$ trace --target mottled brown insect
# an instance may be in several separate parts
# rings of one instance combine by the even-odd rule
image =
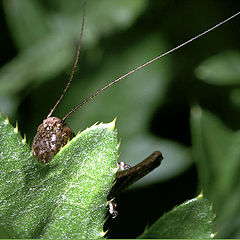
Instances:
[[[240,14],[239,12],[196,36],[172,49],[154,58],[129,72],[115,80],[111,82],[96,92],[79,104],[68,113],[64,116],[63,120],[56,117],[50,117],[62,99],[66,92],[69,87],[74,75],[80,53],[81,46],[83,33],[84,23],[86,11],[86,0],[85,0],[84,4],[80,37],[77,54],[71,75],[69,80],[62,94],[55,105],[41,125],[38,128],[36,136],[34,138],[32,146],[32,150],[34,154],[38,161],[44,164],[50,162],[51,160],[66,143],[70,139],[75,135],[65,122],[68,117],[79,108],[86,103],[105,90],[128,76],[150,64],[171,53],[195,40],[200,37],[204,35],[230,20]]]
[[[62,146],[66,145],[69,139],[71,139],[74,135],[74,134],[70,128],[68,127],[66,123],[61,123],[62,120],[56,117],[50,117],[46,119],[45,119],[42,124],[40,124],[37,130],[37,133],[34,138],[32,147],[33,153],[37,158],[40,162],[44,164],[49,162],[55,156]]]

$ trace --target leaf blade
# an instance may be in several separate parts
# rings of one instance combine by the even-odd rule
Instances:
[[[35,161],[29,163],[29,167],[22,170],[22,183],[13,194],[5,196],[1,205],[5,210],[1,217],[1,224],[6,232],[11,233],[11,237],[26,238],[37,238],[41,237],[56,238],[91,237],[98,238],[102,236],[103,232],[103,226],[107,209],[107,196],[112,186],[115,176],[115,169],[118,156],[118,144],[116,131],[114,129],[114,123],[104,124],[96,125],[79,134],[62,149],[48,165],[42,165]]]
[[[191,115],[191,126],[193,145],[193,155],[198,167],[198,174],[200,182],[200,187],[204,189],[205,194],[213,203],[214,208],[217,214],[216,223],[216,229],[219,238],[230,236],[239,229],[239,214],[240,209],[239,198],[240,191],[239,182],[239,169],[240,165],[239,161],[240,155],[240,148],[239,150],[240,138],[239,131],[234,131],[226,126],[216,115],[199,107],[196,106],[192,108]]]
[[[184,238],[212,238],[212,227],[214,216],[211,209],[211,206],[208,200],[203,198],[201,194],[200,196],[185,202],[167,213],[160,218],[147,230],[143,234],[138,237],[141,238],[177,238],[175,239]]]

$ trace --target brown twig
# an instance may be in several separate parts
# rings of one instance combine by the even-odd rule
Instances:
[[[126,170],[119,172],[117,172],[116,176],[116,180],[114,185],[108,197],[108,199],[110,199],[115,196],[121,191],[140,179],[152,171],[162,163],[160,162],[164,159],[161,153],[162,152],[156,151],[149,156],[141,162],[133,167],[130,168]]]

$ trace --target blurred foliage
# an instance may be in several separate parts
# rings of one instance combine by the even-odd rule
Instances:
[[[239,67],[240,58],[238,26],[240,18],[236,18],[203,38],[161,60],[147,67],[103,93],[70,117],[68,123],[75,132],[90,126],[96,122],[108,122],[117,116],[117,127],[121,141],[120,154],[121,160],[133,165],[155,150],[161,150],[165,159],[161,167],[135,185],[131,190],[131,196],[124,205],[126,194],[119,197],[122,214],[112,225],[109,235],[116,238],[123,237],[133,237],[142,233],[145,226],[153,222],[164,212],[192,197],[203,188],[206,197],[212,202],[217,215],[216,230],[221,237],[240,237],[239,170],[237,143],[240,115]],[[74,106],[104,85],[151,58],[173,47],[235,13],[240,4],[235,1],[213,0],[178,1],[174,0],[158,1],[137,0],[113,1],[106,0],[98,1],[89,0],[88,3],[82,50],[78,69],[71,87],[55,113],[57,117],[62,117]],[[18,120],[20,131],[27,134],[27,142],[31,143],[37,127],[47,115],[61,93],[69,77],[75,57],[81,23],[82,1],[78,0],[67,1],[63,0],[42,1],[32,0],[2,0],[1,5],[1,49],[0,88],[0,111],[9,116],[11,122]],[[143,194],[145,187],[151,188],[150,194]],[[124,219],[124,211],[133,213]],[[125,229],[124,233],[119,228],[120,222]],[[141,197],[140,203],[137,197],[139,193]],[[138,223],[140,218],[144,222]]]

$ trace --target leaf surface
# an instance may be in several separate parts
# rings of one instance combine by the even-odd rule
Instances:
[[[103,235],[103,226],[107,210],[107,196],[112,186],[115,176],[116,164],[118,156],[118,145],[116,132],[114,129],[114,123],[95,125],[79,134],[66,145],[52,160],[48,165],[41,165],[34,159],[28,146],[22,142],[21,135],[14,133],[14,128],[1,116],[0,127],[1,125],[1,144],[1,155],[0,159],[1,163],[1,214],[0,216],[2,228],[13,237],[22,238],[74,238],[78,237],[98,238]]]
[[[234,235],[238,230],[240,226],[239,222],[240,202],[239,204],[240,188],[239,170],[240,168],[240,136],[239,131],[234,131],[224,125],[218,117],[207,111],[196,106],[191,110],[191,124],[193,147],[193,155],[198,167],[198,174],[200,182],[200,188],[203,188],[205,194],[213,203],[214,210],[217,214],[216,221],[216,230],[218,233],[217,237],[223,238],[222,237]]]
[[[214,215],[212,211],[211,206],[208,200],[203,198],[201,195],[198,197],[190,200],[176,207],[172,210],[167,213],[160,218],[148,229],[138,238],[173,238],[177,239],[186,238],[192,239],[205,238],[212,238],[212,226],[214,218]]]

